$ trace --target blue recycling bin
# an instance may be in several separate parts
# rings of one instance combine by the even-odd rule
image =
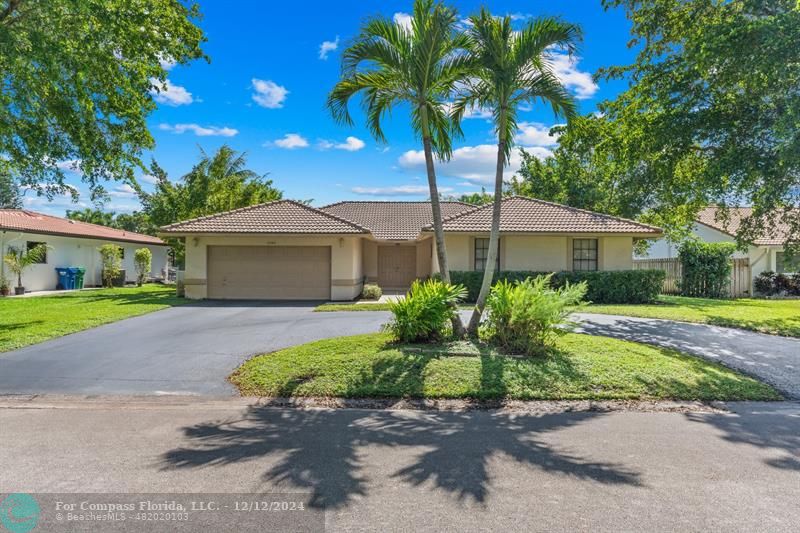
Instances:
[[[68,273],[69,282],[68,280],[69,285],[69,289],[73,290],[77,288],[77,279],[80,269],[76,267],[67,267]]]
[[[64,290],[68,288],[69,284],[69,272],[67,268],[55,268],[58,278],[57,289]]]

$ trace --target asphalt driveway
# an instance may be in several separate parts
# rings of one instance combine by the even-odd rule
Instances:
[[[316,303],[208,302],[176,307],[94,328],[0,355],[0,394],[174,394],[231,395],[237,392],[225,379],[240,363],[251,356],[319,339],[377,331],[388,318],[388,313],[313,313]]]
[[[336,312],[314,313],[314,303],[198,302],[116,322],[0,355],[0,394],[163,394],[232,395],[237,392],[225,379],[239,364],[251,356],[319,339],[378,331],[389,318],[389,312]],[[800,398],[800,340],[707,325],[607,315],[579,314],[580,331],[674,348],[719,362],[746,372],[772,384],[790,398]]]

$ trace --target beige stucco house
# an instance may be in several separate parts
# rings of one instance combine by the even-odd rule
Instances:
[[[433,237],[430,202],[343,201],[317,209],[291,200],[282,200],[173,224],[161,229],[164,235],[186,239],[185,285],[187,298],[244,299],[352,300],[360,295],[364,282],[379,284],[383,289],[406,289],[414,279],[426,278],[439,271]],[[631,270],[634,239],[659,239],[662,230],[637,222],[524,197],[512,197],[503,199],[499,267],[504,270],[560,271],[565,270]],[[442,202],[442,208],[450,270],[484,270],[491,218],[491,205],[478,207],[458,202]]]

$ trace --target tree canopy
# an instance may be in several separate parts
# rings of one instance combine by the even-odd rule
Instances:
[[[699,207],[712,202],[721,206],[752,205],[754,215],[743,224],[738,237],[741,244],[753,239],[758,233],[782,221],[789,225],[796,241],[800,235],[800,119],[800,7],[796,0],[603,0],[606,8],[622,7],[632,23],[632,45],[639,51],[633,64],[608,68],[600,72],[602,78],[628,78],[630,86],[615,99],[600,105],[601,121],[611,125],[600,131],[609,138],[595,149],[613,158],[623,179],[630,179],[643,200],[638,206],[653,219],[682,215],[688,224]]]
[[[204,57],[200,47],[206,38],[193,21],[199,17],[197,6],[177,0],[50,0],[46,1],[0,0],[0,67],[3,89],[0,93],[0,154],[9,164],[20,185],[32,188],[48,196],[65,191],[65,167],[79,171],[95,198],[103,195],[102,181],[110,179],[134,183],[134,169],[141,167],[140,154],[154,145],[145,119],[155,108],[153,94],[165,88],[166,66]]]

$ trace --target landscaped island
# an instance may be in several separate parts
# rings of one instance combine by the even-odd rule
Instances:
[[[244,395],[279,397],[297,396],[363,398],[460,398],[486,400],[507,399],[532,400],[587,399],[763,400],[780,400],[780,396],[772,387],[720,365],[674,351],[621,340],[577,334],[570,334],[558,339],[555,348],[547,355],[536,357],[510,357],[499,354],[495,348],[465,341],[441,344],[395,344],[389,334],[371,334],[318,341],[255,357],[244,363],[230,378]]]

